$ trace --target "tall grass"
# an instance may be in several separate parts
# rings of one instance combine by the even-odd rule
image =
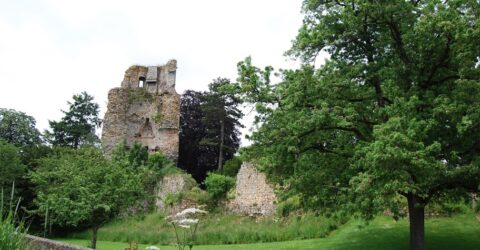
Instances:
[[[3,187],[1,192],[0,209],[0,250],[23,250],[27,248],[26,240],[24,236],[26,229],[23,221],[17,219],[17,214],[20,202],[20,198],[16,203],[15,209],[13,209],[14,200],[13,196],[14,192],[14,185],[13,183],[8,209],[8,211],[4,205],[4,196]]]
[[[308,214],[301,216],[291,216],[282,220],[270,219],[259,219],[245,217],[229,214],[211,214],[202,219],[198,227],[195,245],[214,244],[233,244],[267,242],[282,241],[325,237],[333,230],[337,228],[342,222],[338,220]],[[115,221],[106,225],[99,230],[98,235],[99,240],[113,241],[122,242],[135,241],[142,244],[154,244],[167,245],[175,242],[175,234],[170,224],[166,222],[163,215],[159,213],[150,214],[143,218],[137,219],[132,218]],[[69,234],[67,238],[86,239],[91,237],[89,231]]]

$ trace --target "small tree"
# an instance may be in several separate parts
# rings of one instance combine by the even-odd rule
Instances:
[[[74,148],[78,148],[83,145],[92,145],[99,142],[99,138],[95,133],[96,129],[101,125],[101,120],[98,116],[99,112],[99,105],[93,102],[93,96],[91,96],[85,92],[73,96],[73,102],[68,102],[69,106],[69,111],[61,111],[64,113],[64,117],[59,121],[49,121],[52,132],[46,131],[46,134],[49,140],[53,145],[66,146]]]
[[[131,206],[143,196],[140,177],[134,173],[133,169],[125,168],[123,164],[114,164],[105,158],[99,150],[94,148],[83,148],[78,150],[60,149],[54,156],[42,159],[36,172],[31,174],[32,181],[36,184],[38,197],[35,201],[38,206],[38,213],[43,215],[48,208],[51,222],[60,225],[69,225],[73,226],[84,225],[91,227],[93,233],[91,247],[96,248],[97,231],[103,224]]]

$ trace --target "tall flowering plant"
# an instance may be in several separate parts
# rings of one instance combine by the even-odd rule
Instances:
[[[193,247],[199,221],[198,217],[203,214],[206,214],[207,212],[198,208],[188,208],[174,215],[170,216],[166,218],[173,226],[175,232],[178,249],[181,250],[189,249],[191,250]]]

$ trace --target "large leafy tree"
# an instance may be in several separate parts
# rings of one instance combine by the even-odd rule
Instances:
[[[50,222],[58,225],[83,226],[90,226],[93,230],[91,247],[95,248],[98,229],[106,222],[127,209],[133,207],[138,200],[143,196],[142,184],[140,176],[135,169],[130,167],[130,163],[126,159],[122,162],[118,160],[113,162],[105,158],[100,150],[95,148],[85,147],[77,150],[65,149],[57,149],[56,154],[40,160],[38,169],[31,174],[31,179],[36,185],[37,197],[35,201],[38,207],[37,212],[42,216],[48,211]]]
[[[307,207],[323,212],[338,210],[359,212],[369,218],[386,209],[398,214],[403,200],[407,200],[410,224],[410,249],[425,249],[424,236],[424,207],[430,202],[459,197],[462,193],[478,191],[480,180],[480,98],[480,51],[479,2],[474,0],[450,1],[427,0],[423,1],[392,0],[386,1],[351,0],[346,1],[306,0],[303,6],[305,14],[304,22],[289,54],[302,59],[305,64],[300,70],[283,70],[283,81],[275,85],[270,82],[271,66],[262,70],[252,65],[249,58],[239,64],[239,84],[234,89],[248,102],[256,104],[260,128],[251,136],[255,143],[249,150],[250,156],[255,157],[271,178],[290,187],[289,192],[298,194]],[[320,51],[327,51],[331,57],[317,70],[313,63]]]
[[[35,127],[36,122],[34,118],[22,112],[16,111],[16,110],[0,108],[0,139],[4,140],[18,147],[22,147],[36,145],[41,143],[41,135],[39,131]]]
[[[243,115],[239,109],[240,100],[232,94],[221,90],[226,86],[231,85],[230,80],[223,78],[218,78],[209,85],[209,91],[202,92],[190,91],[186,91],[182,96],[180,122],[181,126],[180,135],[179,159],[178,163],[180,167],[188,171],[198,181],[202,183],[209,171],[222,170],[225,162],[233,157],[240,145],[239,128],[242,126],[239,121]]]
[[[94,97],[85,92],[73,95],[73,102],[68,102],[69,106],[69,111],[61,111],[64,113],[64,117],[59,121],[49,121],[50,126],[52,131],[46,133],[50,141],[53,145],[66,146],[74,148],[78,148],[83,145],[92,145],[99,142],[99,138],[95,133],[96,129],[101,125],[101,120],[98,116],[99,112],[99,105],[93,101]]]

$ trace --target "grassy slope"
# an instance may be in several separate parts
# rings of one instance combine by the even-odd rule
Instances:
[[[258,244],[220,245],[213,245],[195,246],[194,250],[218,250],[222,249],[237,250],[277,250],[312,249],[340,250],[367,249],[371,250],[380,249],[408,249],[408,222],[404,220],[396,222],[389,218],[385,217],[379,217],[368,225],[366,225],[358,221],[353,221],[348,223],[328,237],[321,239],[290,241]],[[436,249],[443,250],[458,249],[469,250],[480,249],[480,222],[471,214],[460,215],[449,218],[441,218],[429,219],[426,224],[426,237],[428,249]],[[98,244],[98,249],[103,250],[113,250],[124,249],[126,243],[109,242],[103,241]],[[74,244],[85,245],[86,240],[63,240]],[[175,250],[176,248],[169,246],[161,246],[161,250]],[[140,249],[145,249],[146,245],[141,245]]]
[[[197,232],[197,240],[196,244],[239,244],[306,239],[325,237],[332,231],[342,224],[332,219],[329,219],[308,214],[301,217],[292,216],[282,221],[275,221],[270,219],[259,221],[258,222],[251,218],[227,214],[223,215],[215,214],[211,214],[202,218]],[[106,225],[99,230],[98,237],[99,240],[110,241],[127,242],[131,240],[144,244],[152,244],[167,245],[171,242],[175,241],[172,225],[166,222],[163,216],[157,213],[147,215],[144,219],[129,218],[129,219],[115,221]],[[91,239],[91,231],[85,231],[78,233],[73,233],[67,238],[78,239]]]

